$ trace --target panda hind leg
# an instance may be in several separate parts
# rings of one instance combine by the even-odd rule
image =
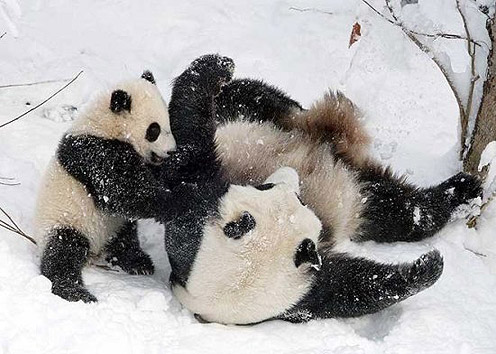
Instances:
[[[47,277],[52,283],[52,292],[57,295],[68,301],[74,302],[82,300],[87,303],[97,301],[96,297],[89,292],[84,286],[81,273],[84,266],[87,262],[90,246],[88,239],[78,231],[71,228],[65,227],[63,228],[57,228],[52,231],[42,255],[40,268],[41,274]]]
[[[456,208],[462,204],[466,204],[472,199],[480,196],[482,192],[480,178],[462,172],[450,178],[438,185],[427,188],[418,188],[409,184],[402,179],[395,176],[387,169],[375,166],[359,171],[359,178],[362,183],[362,192],[366,198],[366,204],[362,216],[364,220],[359,234],[355,240],[360,241],[373,240],[379,242],[391,242],[402,241],[410,242],[419,241],[433,235],[444,227],[451,217]]]
[[[127,221],[116,235],[106,244],[106,261],[110,263],[113,266],[118,266],[128,273],[135,275],[148,275],[154,273],[154,266],[150,256],[141,249],[137,232],[137,221]]]

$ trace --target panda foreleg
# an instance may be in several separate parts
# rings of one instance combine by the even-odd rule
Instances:
[[[407,183],[402,179],[395,176],[388,170],[377,167],[361,170],[359,176],[362,183],[362,192],[364,196],[365,206],[362,216],[364,220],[360,231],[357,236],[356,241],[373,240],[379,242],[389,242],[404,241],[409,242],[418,241],[433,235],[446,225],[455,209],[459,206],[467,203],[481,194],[480,180],[476,177],[465,173],[459,173],[439,185],[428,188],[417,188]]]
[[[96,297],[89,292],[84,286],[81,272],[88,259],[90,244],[88,239],[81,233],[73,228],[64,227],[52,230],[42,255],[40,269],[41,267],[41,274],[47,277],[52,283],[52,292],[68,301],[74,301],[93,302],[97,301]]]
[[[216,108],[216,117],[219,122],[224,122],[237,119],[244,119],[255,122],[262,121],[270,121],[280,126],[281,121],[293,112],[302,110],[301,105],[279,89],[260,80],[252,79],[235,79],[223,87],[221,93],[215,98]]]
[[[148,275],[154,273],[154,265],[149,255],[148,255],[141,249],[138,237],[137,228],[137,221],[126,221],[117,234],[106,244],[106,261],[110,263],[113,266],[118,266],[126,272],[130,274],[135,274]]]
[[[355,317],[376,312],[395,304],[433,285],[441,276],[443,268],[443,259],[438,251],[434,250],[423,255],[414,262],[396,265],[379,263],[368,259],[355,257],[345,254],[330,254],[323,257],[321,270],[316,272],[312,288],[299,303],[279,318],[294,322],[304,322],[314,318]]]

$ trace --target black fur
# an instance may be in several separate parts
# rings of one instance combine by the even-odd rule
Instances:
[[[215,99],[216,107],[216,118],[221,123],[237,119],[244,119],[255,122],[258,121],[270,121],[278,125],[280,119],[288,116],[293,109],[301,110],[302,108],[300,104],[292,99],[282,91],[259,80],[249,79],[234,79],[223,88],[221,94]]]
[[[443,268],[443,260],[438,251],[431,251],[412,263],[396,265],[378,263],[364,258],[355,258],[345,254],[331,254],[323,257],[321,271],[314,271],[314,282],[312,288],[299,303],[277,318],[293,322],[305,322],[312,319],[342,317],[354,317],[377,312],[409,297],[434,284],[441,275]]]
[[[116,90],[112,92],[110,104],[110,108],[112,112],[117,113],[121,112],[121,111],[125,110],[129,112],[131,111],[131,97],[126,91],[120,90]]]
[[[296,251],[294,258],[294,262],[297,269],[301,265],[305,263],[309,263],[317,268],[321,268],[321,258],[317,252],[315,243],[310,239],[306,239],[301,242]]]
[[[140,77],[156,85],[156,82],[154,76],[151,71],[147,70],[146,69]]]
[[[255,188],[261,191],[269,190],[273,188],[276,185],[273,183],[266,183],[264,184],[263,184],[255,186]]]
[[[155,122],[153,123],[151,123],[147,129],[146,133],[145,138],[147,141],[152,142],[156,141],[160,135],[161,131],[161,128],[159,124]]]
[[[154,266],[150,257],[141,249],[138,237],[136,221],[127,221],[117,235],[110,240],[106,246],[106,260],[113,266],[118,266],[128,273],[131,274],[139,274],[146,275],[154,273]]]
[[[226,224],[223,229],[225,235],[230,238],[237,239],[254,229],[256,225],[256,220],[248,211],[243,211],[239,219],[235,221],[232,221]]]
[[[62,139],[57,152],[58,161],[68,173],[85,186],[92,197],[97,207],[109,214],[124,217],[128,219],[153,218],[162,215],[168,205],[167,201],[171,193],[161,181],[157,180],[152,173],[151,166],[145,163],[144,159],[137,153],[131,145],[123,141],[107,139],[89,135],[72,135],[68,134]]]
[[[168,210],[164,210],[162,218],[165,228],[165,244],[172,270],[170,278],[171,282],[185,286],[203,236],[204,226],[210,218],[216,218],[220,200],[229,187],[222,173],[215,149],[215,128],[213,99],[220,91],[222,85],[230,80],[234,66],[231,59],[214,55],[206,55],[194,61],[174,82],[169,109],[171,129],[176,140],[177,148],[170,158],[160,168],[159,175],[171,186],[174,196],[174,201]]]
[[[87,261],[89,250],[89,242],[86,237],[76,230],[68,227],[53,229],[49,235],[49,239],[41,258],[41,274],[47,277],[52,283],[52,292],[57,295],[69,301],[76,301],[93,302],[97,300],[89,291],[85,289],[82,278],[81,271]]]
[[[481,193],[481,182],[477,177],[461,173],[436,186],[424,189],[415,187],[396,177],[388,169],[372,166],[359,170],[359,178],[362,192],[366,199],[365,208],[362,215],[364,220],[359,233],[356,237],[356,241],[374,240],[380,242],[387,242],[404,241],[409,242],[418,241],[432,236],[446,225],[455,209],[460,205],[466,203],[471,199],[478,197]]]

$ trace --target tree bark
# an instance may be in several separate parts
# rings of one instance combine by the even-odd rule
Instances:
[[[469,150],[464,160],[464,171],[474,174],[479,174],[478,167],[481,155],[487,144],[496,139],[496,51],[494,51],[496,30],[496,22],[494,19],[488,22],[488,31],[492,45],[488,61],[488,77],[484,85],[482,102],[477,115],[474,130],[472,136]]]

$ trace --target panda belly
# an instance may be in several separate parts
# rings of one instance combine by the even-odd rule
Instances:
[[[42,252],[53,229],[62,228],[69,228],[77,230],[88,239],[90,246],[90,253],[95,256],[100,254],[109,238],[116,234],[125,222],[123,218],[106,215],[95,206],[93,199],[84,186],[65,171],[58,161],[54,159],[50,163],[40,189],[37,205],[37,211],[35,219],[37,233],[35,236]]]
[[[216,132],[217,147],[224,171],[231,183],[240,184],[258,184],[263,182],[269,175],[282,166],[288,166],[294,168],[298,173],[301,179],[301,196],[304,201],[316,214],[321,219],[324,229],[324,233],[321,246],[331,245],[342,240],[349,240],[357,231],[361,222],[360,216],[363,208],[360,193],[360,188],[355,175],[340,162],[335,161],[331,149],[326,143],[315,143],[298,131],[284,132],[269,123],[238,122],[226,123],[218,128]]]

